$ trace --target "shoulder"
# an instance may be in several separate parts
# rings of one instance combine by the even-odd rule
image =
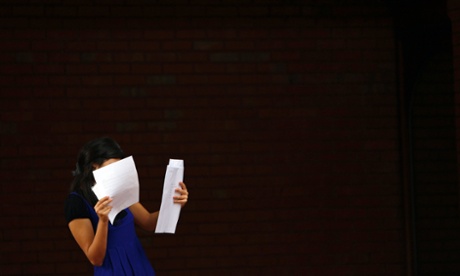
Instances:
[[[91,218],[90,212],[87,205],[84,200],[81,196],[75,193],[70,193],[67,197],[65,201],[64,208],[65,216],[67,223],[68,223],[73,220],[79,218]]]

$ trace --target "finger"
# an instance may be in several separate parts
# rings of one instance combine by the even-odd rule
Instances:
[[[108,205],[104,205],[106,206],[102,206],[97,209],[97,211],[104,213],[105,212],[110,212],[110,211],[112,208],[112,206]]]
[[[112,209],[112,207],[110,206],[108,206],[100,210],[98,210],[97,214],[100,216],[108,216],[108,215]]]
[[[187,199],[176,199],[175,198],[174,203],[182,203],[180,204],[185,203],[187,202]]]
[[[111,203],[113,199],[107,196],[97,202],[94,208],[95,208],[96,212],[100,211],[102,210],[108,206],[111,208],[110,203]]]
[[[111,199],[110,196],[105,196],[99,200],[99,202],[103,202]]]
[[[177,197],[173,197],[174,202],[186,202],[188,200],[188,196],[175,196]]]
[[[95,207],[95,211],[98,212],[105,212],[107,210],[112,208],[112,206],[108,205],[103,205]]]
[[[97,202],[96,206],[97,205],[104,205],[109,203],[114,199],[110,198],[112,197],[106,196],[102,198]]]
[[[176,188],[175,191],[181,194],[186,194],[184,195],[188,194],[188,191],[184,183],[182,182],[178,183],[180,184],[181,188]]]
[[[189,196],[189,193],[187,191],[181,190],[177,190],[175,191],[179,193],[180,194],[175,194],[174,197],[179,198],[185,198]]]
[[[177,188],[176,190],[175,188],[175,192],[179,193],[178,197],[179,196],[181,196],[188,195],[188,191],[181,189]]]
[[[104,211],[104,214],[108,215],[106,214],[110,213],[111,209],[112,211],[112,206],[108,206],[104,209],[103,213]]]

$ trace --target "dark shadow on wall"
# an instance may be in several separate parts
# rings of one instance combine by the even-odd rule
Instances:
[[[395,20],[395,34],[400,53],[400,68],[401,130],[403,159],[405,168],[405,190],[407,229],[406,233],[407,245],[408,275],[456,275],[460,274],[459,234],[460,226],[458,214],[458,195],[456,146],[454,78],[451,23],[447,15],[446,1],[421,1],[415,4],[409,1],[387,1]]]

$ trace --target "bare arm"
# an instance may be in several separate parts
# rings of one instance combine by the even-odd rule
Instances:
[[[159,212],[158,211],[151,213],[140,203],[136,203],[129,207],[129,208],[132,213],[134,217],[135,223],[143,229],[147,231],[153,231],[155,230]]]
[[[68,225],[71,232],[76,241],[91,263],[96,266],[102,265],[106,253],[108,229],[108,214],[112,207],[108,205],[112,200],[108,197],[104,197],[95,205],[95,210],[99,217],[97,228],[95,234],[90,219],[86,218],[76,219],[72,220]]]
[[[147,231],[153,231],[155,230],[159,214],[159,211],[151,213],[140,203],[134,203],[129,209],[133,214],[135,221],[135,223],[143,229]],[[174,203],[181,204],[182,207],[187,203],[188,199],[188,194],[189,194],[185,185],[183,182],[179,182],[181,188],[176,189],[176,193],[180,194],[173,197]]]

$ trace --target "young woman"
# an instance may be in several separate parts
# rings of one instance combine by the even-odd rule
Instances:
[[[148,231],[155,231],[159,211],[151,213],[144,208],[141,203],[136,203],[118,214],[115,219],[113,225],[109,222],[108,215],[111,209],[111,198],[105,197],[98,200],[92,189],[95,182],[92,171],[108,165],[125,157],[123,151],[115,141],[109,138],[100,138],[89,142],[82,148],[79,154],[70,193],[65,202],[65,215],[71,233],[80,247],[94,267],[94,275],[156,275],[137,237],[135,230],[135,224]],[[183,206],[188,202],[188,192],[185,184],[180,182],[181,188],[176,190],[178,195],[173,198],[174,202]]]

